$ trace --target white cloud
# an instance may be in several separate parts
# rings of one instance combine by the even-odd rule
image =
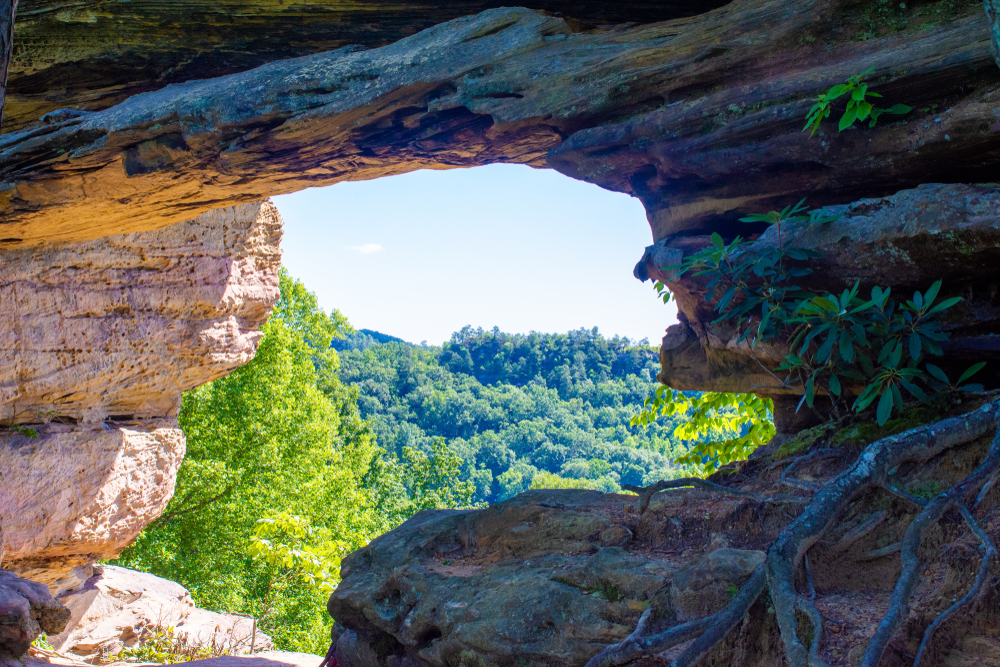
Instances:
[[[381,245],[373,243],[369,243],[359,246],[348,246],[348,249],[364,254],[371,254],[383,251],[384,249]]]

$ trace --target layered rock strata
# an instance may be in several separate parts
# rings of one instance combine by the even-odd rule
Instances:
[[[91,242],[2,251],[0,271],[0,423],[132,421],[176,416],[182,392],[221,376],[252,358],[260,337],[259,327],[266,319],[278,295],[280,216],[270,202],[256,202],[211,211],[194,219],[159,231],[105,237]]]
[[[168,86],[95,113],[68,111],[50,116],[46,125],[0,137],[0,202],[7,212],[3,238],[10,247],[56,240],[78,240],[171,224],[228,201],[243,201],[344,180],[364,179],[422,168],[446,168],[506,161],[553,167],[568,175],[640,197],[646,207],[655,239],[678,233],[729,230],[747,208],[781,208],[794,193],[809,192],[812,205],[841,203],[868,196],[881,196],[928,181],[985,181],[1000,176],[999,100],[988,18],[977,5],[948,9],[934,29],[922,29],[918,12],[896,30],[857,41],[867,10],[845,0],[822,0],[805,6],[772,0],[737,0],[704,15],[638,27],[582,32],[572,22],[522,9],[499,9],[442,24],[388,46],[365,51],[353,48],[276,62],[237,75]],[[875,126],[810,138],[801,128],[813,97],[869,68],[869,81],[888,103],[908,103],[916,110]]]
[[[836,218],[826,223],[797,222],[782,226],[782,247],[812,250],[820,255],[807,263],[813,273],[797,280],[797,284],[814,290],[838,292],[860,282],[861,294],[867,296],[873,286],[891,287],[898,298],[910,298],[914,290],[926,290],[935,280],[942,280],[941,298],[958,295],[964,301],[949,310],[944,323],[952,338],[943,345],[948,357],[934,361],[957,374],[976,361],[1000,361],[1000,280],[995,269],[1000,262],[1000,189],[995,185],[954,185],[928,184],[890,196],[823,208],[818,216]],[[781,345],[759,344],[752,352],[747,344],[739,344],[733,322],[716,322],[719,315],[705,298],[708,279],[686,274],[679,278],[669,268],[711,243],[707,236],[673,236],[651,245],[636,268],[637,278],[665,280],[674,293],[682,322],[670,328],[662,343],[660,380],[677,389],[754,392],[775,395],[788,394],[757,362],[775,368],[788,351]],[[777,248],[777,231],[772,227],[737,252],[736,260]],[[982,378],[995,382],[996,370],[991,368]]]
[[[251,359],[261,336],[259,330],[278,296],[280,218],[272,203],[264,201],[223,208],[160,230],[107,237],[88,242],[6,250],[0,255],[0,508],[2,566],[37,582],[57,594],[80,588],[92,575],[95,561],[114,557],[163,511],[173,494],[176,474],[186,448],[176,420],[182,392],[223,375]],[[22,604],[16,625],[31,635],[30,608]]]
[[[130,95],[189,80],[215,77],[250,69],[272,61],[333,50],[351,44],[380,47],[447,21],[506,4],[498,0],[456,0],[434,3],[399,0],[389,3],[360,3],[343,0],[317,0],[291,2],[238,0],[221,3],[178,0],[168,3],[151,0],[120,2],[45,0],[20,0],[16,28],[17,53],[11,67],[10,88],[4,126],[13,129],[35,121],[47,112],[60,107],[99,109],[118,103]],[[600,0],[540,0],[529,4],[534,9],[558,12],[590,24],[647,23],[702,13],[726,3],[683,0],[611,3]]]
[[[137,536],[146,525],[162,513],[173,494],[176,474],[185,451],[184,436],[173,419],[157,422],[149,419],[131,427],[105,424],[47,425],[35,428],[37,438],[17,435],[0,436],[0,524],[3,530],[4,567],[48,586],[54,594],[78,588],[93,575],[93,562],[114,557]]]

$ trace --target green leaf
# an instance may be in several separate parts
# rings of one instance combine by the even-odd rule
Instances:
[[[933,303],[937,296],[942,284],[941,279],[933,283],[928,290],[924,293],[923,298],[924,304],[929,307]]]
[[[858,120],[863,121],[868,118],[871,112],[873,107],[871,103],[863,101],[858,103],[856,113]]]
[[[855,122],[856,118],[856,109],[852,108],[845,112],[841,119],[839,123],[839,131],[842,131],[850,127]]]
[[[834,374],[829,377],[829,388],[831,393],[835,396],[841,396],[841,385],[837,375]]]
[[[963,300],[961,297],[952,297],[941,302],[928,311],[928,315],[940,312],[952,307]]]
[[[970,378],[981,370],[986,364],[986,362],[978,362],[967,369],[963,373],[958,380],[956,384],[960,385],[966,380]]]
[[[850,86],[844,84],[840,84],[831,88],[825,95],[826,100],[830,101],[837,98],[841,96],[849,90],[850,90]]]
[[[915,361],[919,361],[921,354],[921,339],[917,331],[910,334],[909,343],[909,350],[911,358]]]
[[[724,250],[725,246],[724,240],[722,238],[717,232],[713,232],[711,236],[711,241],[713,245],[720,250]]]
[[[913,108],[904,104],[897,104],[882,111],[885,113],[900,115],[908,113],[913,110]]]
[[[888,390],[884,390],[881,395],[877,409],[877,422],[879,426],[883,426],[888,420],[891,414],[893,403],[893,397],[892,392]]]
[[[849,332],[845,330],[841,333],[839,345],[839,350],[841,358],[848,363],[852,363],[854,360],[854,349],[850,334]]]
[[[941,369],[935,365],[929,363],[925,365],[926,370],[934,377],[942,382],[946,384],[950,384],[949,379],[942,369]]]

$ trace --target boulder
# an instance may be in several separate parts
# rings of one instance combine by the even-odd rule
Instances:
[[[54,600],[45,585],[23,579],[6,570],[0,570],[0,667],[13,667],[27,652],[32,641],[42,633],[58,633],[64,629],[70,616],[70,611]]]
[[[720,548],[677,570],[671,579],[671,598],[679,621],[688,621],[698,619],[720,611],[734,598],[739,589],[750,577],[758,566],[764,563],[766,555],[763,551]]]
[[[173,495],[176,474],[185,452],[185,437],[173,419],[158,423],[145,421],[141,426],[127,427],[98,424],[65,425],[56,423],[37,427],[34,439],[22,434],[0,435],[0,523],[3,527],[4,567],[48,586],[54,595],[78,587],[93,575],[92,565],[100,559],[112,558],[133,541],[142,529],[162,512]]]
[[[400,664],[397,660],[410,659],[421,665],[504,664],[516,658],[533,665],[581,665],[604,645],[624,638],[654,598],[666,604],[666,597],[655,595],[668,582],[674,567],[665,557],[602,545],[602,536],[615,528],[616,537],[622,537],[620,511],[624,496],[611,496],[588,490],[530,491],[481,511],[425,511],[343,560],[341,582],[327,605],[334,618],[348,629],[338,639],[335,653],[340,667],[369,667]],[[668,608],[658,614],[668,618]]]
[[[212,612],[195,607],[189,592],[180,585],[151,574],[106,565],[94,567],[95,573],[81,588],[62,595],[58,599],[72,614],[62,633],[49,637],[49,642],[58,652],[80,656],[89,661],[116,653],[122,649],[136,646],[143,638],[155,632],[173,628],[174,634],[190,647],[205,647],[237,655],[273,649],[273,641],[257,628],[254,619],[241,615]]]

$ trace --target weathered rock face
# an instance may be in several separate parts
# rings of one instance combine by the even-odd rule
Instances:
[[[997,298],[1000,286],[995,268],[1000,262],[1000,188],[993,185],[927,185],[886,197],[821,209],[824,216],[839,216],[825,224],[793,223],[782,227],[783,247],[813,250],[822,256],[808,263],[814,273],[798,281],[803,287],[838,292],[860,281],[862,295],[867,295],[873,286],[892,287],[896,295],[908,298],[914,290],[926,290],[935,280],[943,280],[941,296],[962,296],[964,301],[950,310],[946,322],[952,338],[943,345],[948,356],[940,364],[960,372],[976,361],[1000,360],[1000,303]],[[751,359],[748,347],[736,344],[737,336],[731,322],[713,323],[719,315],[705,299],[707,280],[686,275],[676,280],[666,268],[679,264],[683,257],[710,244],[707,236],[666,237],[649,248],[636,268],[637,277],[666,279],[675,295],[683,322],[670,328],[661,348],[662,380],[675,388],[786,393]],[[741,257],[776,248],[778,235],[772,227],[739,252]],[[785,347],[759,344],[753,355],[774,368],[784,358]],[[988,382],[996,382],[996,369],[991,369],[981,377]]]
[[[175,477],[185,451],[184,436],[173,419],[158,423],[149,421],[130,427],[104,424],[83,424],[74,426],[51,424],[37,428],[37,438],[9,434],[0,436],[0,524],[3,530],[4,567],[48,586],[55,595],[78,587],[93,575],[93,562],[113,557],[134,540],[141,530],[163,511],[173,494]]]
[[[793,459],[775,460],[768,455],[730,466],[712,478],[715,483],[761,494],[757,499],[734,498],[693,489],[667,491],[653,496],[647,510],[639,514],[637,497],[571,490],[531,491],[483,510],[424,512],[343,560],[342,582],[327,607],[343,628],[334,653],[341,667],[478,667],[482,665],[583,665],[606,644],[620,641],[632,631],[641,610],[653,608],[641,636],[650,638],[728,605],[751,573],[761,565],[765,551],[814,497],[811,491],[791,491],[782,481],[782,469]],[[849,511],[807,550],[811,580],[797,583],[804,600],[808,594],[826,620],[820,656],[827,665],[853,665],[888,608],[900,569],[899,547],[914,516],[922,509],[914,504],[877,491],[858,495]],[[942,521],[921,553],[923,577],[908,606],[909,612],[880,664],[909,664],[930,622],[969,589],[980,565],[975,541],[961,523]],[[772,667],[785,661],[772,598],[764,596],[695,664],[706,667]],[[997,591],[987,586],[979,604],[954,617],[936,636],[926,664],[969,665],[996,655]],[[979,466],[993,433],[900,472],[900,488],[917,489],[933,480],[947,488]],[[822,483],[839,478],[854,458],[843,449],[843,457],[800,459],[793,476]],[[690,646],[682,635],[665,653],[626,663],[642,667],[667,664]],[[601,537],[616,526],[631,535],[623,545],[605,546]],[[847,429],[818,443],[816,447],[841,447],[857,434]],[[1000,501],[995,489],[987,493],[977,512],[988,516]],[[994,536],[1000,527],[991,521],[986,529]]]
[[[189,592],[179,584],[148,574],[112,566],[96,566],[94,574],[81,588],[58,598],[59,602],[71,611],[71,618],[62,632],[49,638],[49,642],[58,652],[80,656],[87,661],[116,653],[122,649],[136,646],[144,636],[173,627],[175,637],[183,637],[184,645],[192,647],[209,647],[236,655],[273,649],[273,642],[265,633],[256,630],[253,619],[245,616],[212,612],[195,607]]]
[[[18,659],[26,653],[31,642],[43,631],[55,634],[62,631],[69,619],[69,611],[53,600],[49,590],[43,585],[20,578],[8,571],[0,570],[0,667],[11,667],[20,664]]]
[[[35,423],[52,420],[97,422],[110,417],[126,421],[176,415],[182,392],[221,376],[252,358],[261,334],[258,330],[278,296],[281,223],[277,210],[267,201],[215,210],[193,220],[158,231],[107,237],[92,242],[3,251],[0,271],[0,423]]]
[[[268,201],[214,210],[193,220],[155,231],[107,237],[95,241],[4,251],[0,265],[0,498],[3,566],[58,593],[77,589],[93,576],[95,561],[114,557],[163,511],[173,494],[176,474],[185,450],[184,436],[175,422],[182,392],[221,376],[252,358],[261,335],[259,329],[278,296],[280,217]]]
[[[996,93],[1000,84],[990,47],[989,21],[978,6],[953,9],[934,30],[919,30],[920,14],[909,17],[905,28],[865,42],[853,39],[868,10],[843,0],[823,0],[804,7],[775,0],[739,0],[697,17],[626,29],[578,33],[564,20],[520,9],[493,10],[440,25],[386,47],[360,52],[350,48],[271,64],[236,75],[166,87],[93,114],[53,116],[49,125],[0,137],[0,173],[7,245],[87,238],[171,224],[218,205],[344,180],[363,179],[421,168],[443,168],[506,161],[552,166],[568,175],[638,196],[645,203],[655,238],[710,229],[725,231],[749,208],[783,207],[791,193],[809,193],[812,205],[841,203],[865,196],[883,196],[926,181],[985,181],[1000,175]],[[892,123],[812,139],[800,130],[813,97],[867,68],[887,102],[907,102],[918,110]],[[930,112],[934,103],[951,113]]]
[[[682,498],[659,499],[642,519],[635,514],[636,497],[607,495],[592,491],[530,491],[481,511],[425,511],[343,560],[342,581],[328,602],[331,615],[348,629],[337,642],[338,665],[350,667],[409,664],[430,666],[515,664],[521,659],[532,665],[582,665],[605,644],[621,641],[631,632],[642,611],[654,605],[654,628],[665,628],[677,621],[678,610],[671,594],[670,580],[691,554],[684,547],[707,548],[698,535],[686,546],[664,531],[665,514],[692,531],[697,521],[718,530],[733,503],[711,510],[700,504],[697,515],[681,512]],[[720,589],[725,596],[729,585],[744,580],[742,568],[759,554],[724,548],[707,557],[713,566],[700,569],[700,579],[687,574],[680,595],[683,609],[712,607]],[[746,531],[739,521],[729,527],[746,544]],[[766,537],[776,526],[761,521],[758,539]]]
[[[505,5],[497,0],[454,0],[429,4],[404,0],[387,3],[359,3],[340,0],[318,0],[291,2],[231,0],[225,3],[207,3],[188,0],[165,3],[149,0],[118,2],[47,0],[20,0],[15,35],[17,49],[10,73],[10,95],[5,113],[5,131],[35,121],[47,112],[60,107],[99,109],[115,104],[134,94],[193,79],[212,78],[257,67],[268,62],[333,50],[348,45],[383,46],[446,21]],[[527,6],[601,24],[647,23],[702,13],[724,4],[724,0],[696,3],[689,0],[659,0],[651,2],[604,2],[600,0],[537,0]]]
[[[683,622],[703,618],[722,610],[733,598],[735,593],[750,577],[756,568],[766,560],[764,551],[723,548],[715,550],[679,569],[673,576],[671,582],[671,598],[678,620]]]

